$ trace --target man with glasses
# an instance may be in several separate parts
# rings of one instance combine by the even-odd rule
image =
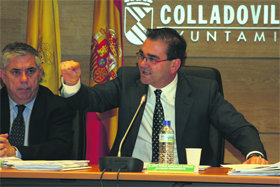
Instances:
[[[39,85],[43,72],[40,59],[36,50],[32,47],[24,43],[19,43],[15,42],[7,45],[2,52],[2,59],[1,63],[0,76],[5,86],[1,90],[0,94],[1,98],[0,125],[0,157],[16,157],[26,160],[47,160],[70,159],[73,141],[72,124],[73,113],[67,105],[64,98],[55,95],[46,87]]]
[[[259,137],[258,132],[255,127],[246,121],[243,116],[234,109],[232,105],[225,100],[218,91],[218,87],[216,82],[187,75],[180,71],[180,67],[184,65],[186,54],[186,42],[175,30],[166,28],[156,29],[148,30],[146,40],[137,54],[138,62],[138,68],[120,67],[117,78],[103,84],[99,84],[90,88],[80,84],[80,76],[81,72],[79,63],[72,61],[62,62],[61,69],[64,83],[62,91],[62,95],[67,98],[72,107],[83,109],[89,111],[102,112],[119,107],[118,129],[115,141],[110,154],[117,155],[120,143],[132,119],[141,99],[142,95],[147,95],[147,101],[141,108],[122,146],[121,156],[130,156],[138,158],[145,162],[158,162],[158,156],[154,149],[159,145],[156,141],[158,136],[157,131],[156,124],[161,118],[171,121],[171,125],[176,134],[175,137],[174,157],[175,163],[186,164],[185,147],[202,147],[201,164],[214,165],[212,161],[212,154],[209,143],[209,126],[212,121],[224,136],[232,142],[243,154],[246,158],[245,163],[250,163],[267,164],[265,151]],[[156,118],[153,116],[159,109],[161,116]]]

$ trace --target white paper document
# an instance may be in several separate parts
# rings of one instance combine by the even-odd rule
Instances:
[[[50,171],[63,171],[70,170],[85,169],[90,168],[88,165],[89,161],[87,160],[59,160],[55,161],[37,160],[24,161],[22,160],[10,160],[5,163],[7,167],[8,166],[9,166],[18,170],[38,170],[43,171],[41,170]]]
[[[265,165],[249,164],[245,164],[227,165],[221,165],[224,167],[228,167],[232,169],[227,173],[230,175],[245,175],[264,176],[280,176],[280,162],[270,165]]]
[[[2,162],[2,167],[8,167],[11,165],[8,164],[9,162],[22,161],[22,160],[16,157],[0,157],[0,161]]]

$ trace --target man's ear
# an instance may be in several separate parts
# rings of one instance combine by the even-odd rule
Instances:
[[[41,84],[43,81],[43,72],[44,74],[43,69],[41,66],[39,69],[40,73],[39,71],[40,81]]]
[[[181,60],[179,59],[174,59],[173,61],[172,59],[171,68],[171,73],[173,74],[177,72],[180,67],[181,63]]]
[[[40,76],[42,79],[43,75],[43,71],[44,73],[43,67],[40,67]]]

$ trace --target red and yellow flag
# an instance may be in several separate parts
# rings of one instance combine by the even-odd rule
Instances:
[[[60,86],[60,72],[59,68],[61,60],[60,32],[59,21],[59,12],[58,7],[57,0],[29,0],[28,5],[27,33],[27,37],[26,42],[30,45],[37,49],[41,58],[42,65],[44,72],[41,84],[49,88],[53,93],[58,94],[58,90]]]
[[[122,65],[122,0],[99,0],[94,2],[93,30],[92,37],[92,42],[90,60],[90,85],[93,86],[96,84],[103,83],[116,77],[116,72]],[[114,141],[117,129],[117,109],[100,114],[92,113],[88,113],[87,132],[87,148],[86,159],[90,160],[92,164],[97,164],[99,157],[105,156],[110,148],[111,148]]]

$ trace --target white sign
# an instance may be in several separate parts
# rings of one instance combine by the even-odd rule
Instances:
[[[206,42],[213,41],[222,40],[226,43],[233,40],[246,43],[249,37],[245,33],[250,30],[250,39],[256,43],[265,42],[269,39],[276,43],[277,41],[280,28],[279,11],[279,5],[271,4],[255,4],[254,2],[245,4],[239,4],[236,6],[237,3],[242,3],[242,1],[234,1],[234,6],[229,4],[222,5],[214,4],[208,4],[212,1],[204,1],[205,4],[192,5],[189,1],[176,1],[177,5],[174,6],[174,1],[164,1],[165,4],[160,5],[160,7],[155,8],[153,0],[124,0],[124,33],[127,40],[134,45],[142,45],[146,38],[145,33],[147,28],[156,28],[167,27],[175,29],[183,35],[187,31],[189,35],[189,40],[193,42],[200,42],[202,37]],[[133,20],[133,24],[129,26],[127,23],[128,17]],[[154,19],[159,17],[160,23],[155,23]],[[143,20],[149,20],[149,24],[143,24]],[[206,9],[207,11],[211,15],[205,16]],[[230,38],[233,34],[236,35],[234,39]],[[156,9],[160,11],[157,12],[153,11]],[[158,0],[157,5],[160,4]],[[173,4],[173,7],[169,4]]]

